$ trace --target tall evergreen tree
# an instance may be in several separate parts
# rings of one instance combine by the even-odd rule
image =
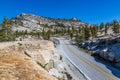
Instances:
[[[81,29],[81,31],[80,40],[83,41],[85,40],[85,31],[83,26]]]
[[[74,35],[73,31],[71,31],[70,36],[72,40],[74,36]]]
[[[45,39],[49,40],[51,36],[51,30],[49,29],[46,34],[46,35],[47,38]]]
[[[105,26],[103,22],[100,24],[100,29],[101,31],[104,27]]]
[[[67,33],[70,34],[70,28],[68,27]]]
[[[86,25],[84,29],[84,39],[87,40],[90,38],[90,31],[88,25]]]
[[[2,28],[5,32],[5,39],[8,40],[9,40],[9,38],[13,37],[9,35],[13,34],[12,33],[11,30],[12,26],[11,25],[11,21],[7,19],[9,18],[5,17],[4,18],[2,25],[1,23]]]
[[[74,26],[72,26],[72,27],[72,31],[74,34],[75,30]]]
[[[113,22],[113,29],[114,33],[119,33],[119,22],[115,20]]]
[[[109,23],[106,23],[105,26],[105,35],[106,35],[109,27]]]

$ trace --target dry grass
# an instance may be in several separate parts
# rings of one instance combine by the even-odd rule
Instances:
[[[32,59],[24,54],[23,55],[24,51],[24,48],[20,46],[21,47],[16,48],[18,49],[13,48],[13,46],[7,46],[7,47],[0,49],[0,80],[58,80],[54,77],[49,75],[48,72],[41,67]],[[33,44],[36,45],[38,44]],[[42,44],[44,44],[43,42]]]

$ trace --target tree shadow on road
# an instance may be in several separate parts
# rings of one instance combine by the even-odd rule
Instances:
[[[104,64],[106,68],[108,68],[111,72],[112,74],[118,78],[120,78],[120,69],[116,68],[112,63],[113,62],[110,62],[104,59],[97,56],[93,56],[95,61],[99,63]],[[112,66],[112,67],[111,68],[111,66]]]

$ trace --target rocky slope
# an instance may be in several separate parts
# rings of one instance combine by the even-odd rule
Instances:
[[[17,31],[15,30],[22,31],[26,31],[24,30],[31,31],[40,31],[44,28],[43,27],[47,30],[48,30],[48,28],[52,27],[53,31],[55,27],[64,27],[73,26],[78,27],[86,24],[82,22],[81,22],[75,18],[71,19],[72,20],[64,19],[57,19],[49,18],[38,16],[31,14],[21,14],[19,15],[15,18],[11,19],[13,25],[12,29],[13,27],[13,31]]]
[[[69,73],[67,73],[66,69],[65,71],[65,67],[63,63],[62,59],[58,53],[54,50],[54,46],[52,42],[48,41],[19,41],[15,42],[8,42],[0,43],[0,80],[59,80],[57,79],[64,80],[68,80],[69,77],[70,77]],[[68,78],[68,74],[69,76]],[[70,78],[69,80],[71,80]]]
[[[108,38],[99,39],[91,41],[89,41],[78,43],[78,47],[79,46],[90,51],[92,51],[93,55],[97,55],[113,63],[116,67],[120,68],[120,51],[119,53],[120,47],[120,38],[119,34]]]

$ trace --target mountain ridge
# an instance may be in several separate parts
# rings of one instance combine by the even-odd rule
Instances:
[[[21,14],[16,17],[11,19],[13,28],[12,27],[13,31],[19,30],[17,31],[22,31],[23,29],[23,31],[27,30],[30,31],[34,30],[37,31],[42,30],[43,27],[47,26],[48,27],[52,26],[55,27],[53,26],[58,27],[68,27],[72,26],[77,27],[83,26],[86,24],[80,21],[75,18],[69,19],[63,19],[57,18],[59,19],[54,18],[50,18],[41,16],[39,16],[32,14],[27,14],[23,13]]]

